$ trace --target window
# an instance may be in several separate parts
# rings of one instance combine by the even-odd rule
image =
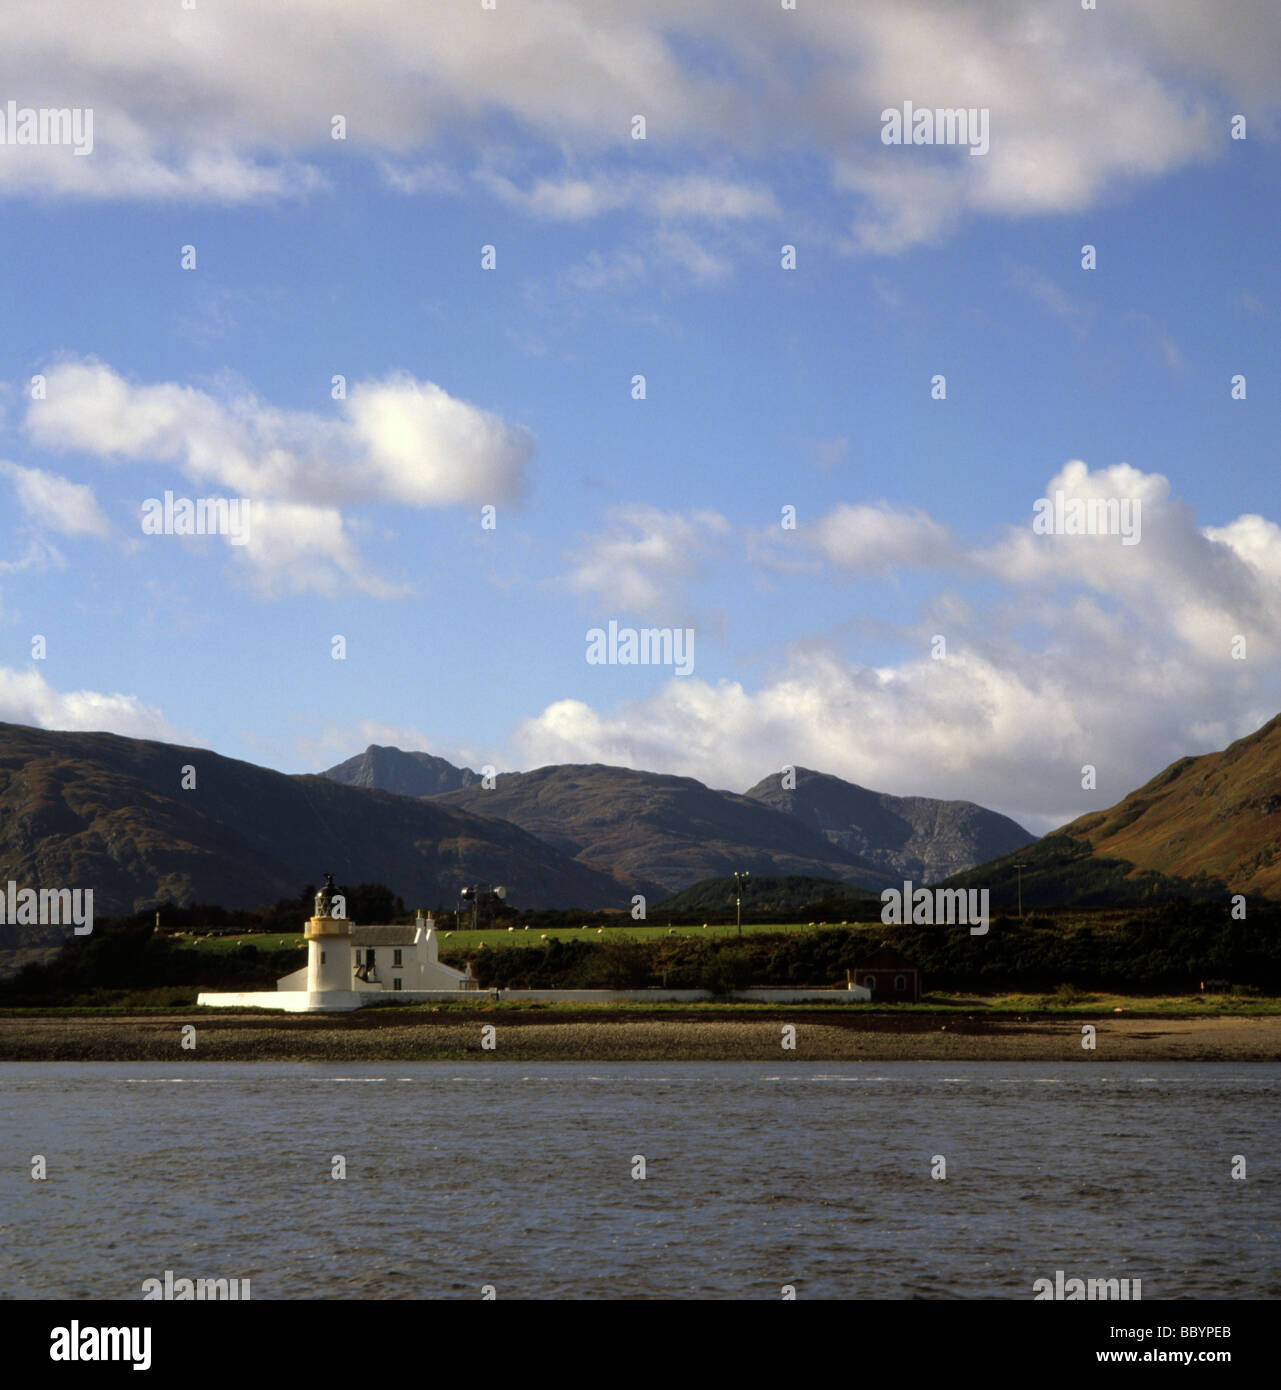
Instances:
[[[394,977],[393,984],[394,990],[402,990],[402,981],[401,977]]]
[[[321,965],[324,965],[326,961],[326,954],[323,950],[320,954],[320,961]]]
[[[393,953],[393,964],[396,968],[402,966],[402,949],[395,949]]]
[[[904,991],[906,988],[906,983],[905,976],[901,975],[897,975],[895,978],[895,991]]]
[[[369,967],[373,967],[375,963],[375,952],[373,947],[367,948],[365,964]]]
[[[361,965],[361,952],[359,948],[356,948],[354,955],[356,968]]]

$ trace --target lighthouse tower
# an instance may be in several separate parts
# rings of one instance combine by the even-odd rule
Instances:
[[[345,1010],[359,1007],[359,998],[352,988],[352,962],[351,955],[352,925],[344,917],[334,916],[336,892],[331,875],[326,874],[324,887],[316,894],[314,913],[306,925],[304,935],[308,945],[307,988],[307,1011]]]

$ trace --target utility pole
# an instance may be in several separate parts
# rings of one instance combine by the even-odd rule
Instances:
[[[1028,866],[1023,863],[1018,863],[1013,866],[1018,872],[1018,913],[1021,920],[1023,915],[1021,895],[1021,872],[1022,868]]]
[[[742,936],[741,923],[741,908],[743,884],[750,878],[750,873],[746,871],[733,873],[736,890],[736,916],[737,934],[740,940]]]

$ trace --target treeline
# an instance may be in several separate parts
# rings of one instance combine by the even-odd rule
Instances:
[[[1203,979],[1219,979],[1281,993],[1281,906],[1255,904],[1247,921],[1230,921],[1223,903],[1204,905],[1177,901],[1110,927],[1040,917],[995,919],[987,936],[972,936],[966,927],[885,927],[881,925],[755,934],[740,939],[683,937],[641,941],[620,937],[451,953],[453,962],[469,960],[482,986],[520,988],[700,988],[837,984],[884,945],[892,946],[921,971],[926,990],[1049,990],[1066,983],[1084,989],[1144,992],[1195,991]]]
[[[274,988],[276,980],[307,963],[303,947],[266,950],[249,943],[215,954],[187,946],[156,930],[152,922],[119,921],[111,924],[98,921],[91,936],[69,939],[49,962],[28,965],[0,983],[0,1005],[35,1007],[106,1002],[119,993],[135,994],[165,988],[248,990]]]

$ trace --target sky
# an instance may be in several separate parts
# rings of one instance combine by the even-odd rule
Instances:
[[[1277,490],[1281,9],[1269,1],[957,0],[557,0],[391,4],[18,0],[0,10],[0,240],[6,303],[0,346],[0,720],[188,743],[289,772],[315,772],[380,742],[502,771],[599,761],[684,775],[737,792],[789,766],[814,767],[883,792],[977,800],[1040,832],[1116,801],[1177,758],[1223,747],[1281,711],[1281,505]],[[692,631],[693,666],[589,662],[590,631]],[[177,500],[245,499],[248,531],[197,536],[146,528],[168,491]],[[886,143],[903,104],[983,113],[985,143]],[[1137,506],[1137,532],[1086,535],[1036,531],[1037,500]],[[79,143],[25,143],[21,108],[80,111]]]

